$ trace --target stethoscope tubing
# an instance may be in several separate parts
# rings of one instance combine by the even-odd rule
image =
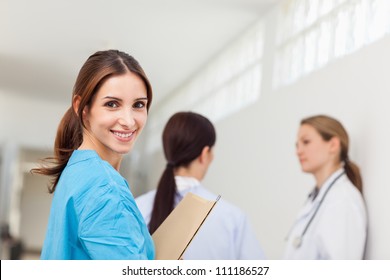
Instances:
[[[300,236],[296,237],[296,240],[294,240],[294,244],[297,249],[301,245],[303,238],[305,235],[312,222],[316,216],[318,211],[320,208],[329,191],[332,187],[345,173],[345,171],[344,171],[335,178],[331,183],[325,192],[323,196],[319,202],[317,207],[314,213],[309,220]]]

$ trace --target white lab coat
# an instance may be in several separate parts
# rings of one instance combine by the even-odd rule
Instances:
[[[333,185],[326,195],[319,209],[303,237],[302,234],[311,217],[312,217],[325,193],[334,179],[345,170],[339,169],[329,177],[320,190],[313,202],[310,196],[298,216],[296,221],[287,238],[287,244],[284,256],[285,259],[334,259],[338,260],[347,259],[363,259],[367,233],[367,216],[365,206],[362,195],[349,180],[346,174],[342,175]],[[296,248],[293,241],[298,237],[302,237],[302,242],[300,247]]]
[[[248,259],[266,259],[246,215],[237,207],[229,203],[222,199],[220,199],[196,235],[185,252],[183,259],[207,260]],[[175,198],[175,206],[184,197],[186,193],[190,192],[210,200],[215,200],[217,196],[204,188],[195,178],[177,176],[175,177],[178,188],[178,193]],[[156,190],[147,193],[136,198],[136,202],[147,225],[150,221]]]

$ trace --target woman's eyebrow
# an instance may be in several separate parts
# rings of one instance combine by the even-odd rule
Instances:
[[[136,101],[143,100],[148,100],[148,97],[139,97],[141,98],[137,98],[133,99]]]
[[[111,99],[119,101],[122,101],[122,99],[115,97],[110,96],[106,96],[101,99]]]

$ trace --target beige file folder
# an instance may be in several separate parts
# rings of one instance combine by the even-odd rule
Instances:
[[[156,257],[157,260],[176,260],[180,259],[190,243],[217,202],[219,200],[220,196],[214,201],[210,201],[189,192],[174,209],[168,217],[164,221],[157,230],[153,233],[152,237],[155,243]]]

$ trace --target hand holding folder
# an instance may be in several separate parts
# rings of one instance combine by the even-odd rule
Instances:
[[[219,199],[219,195],[215,201],[207,200],[192,193],[188,193],[173,210],[156,231],[152,235],[155,244],[156,256],[156,260],[177,260],[181,258],[188,246]]]

